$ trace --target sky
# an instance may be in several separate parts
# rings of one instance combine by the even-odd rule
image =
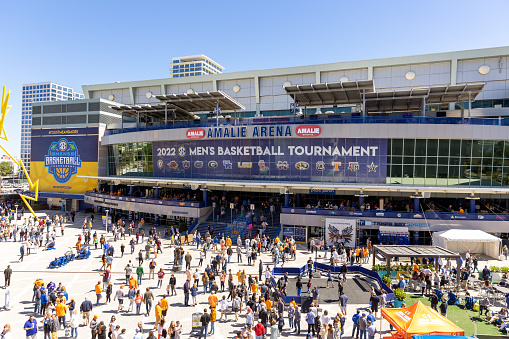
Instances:
[[[2,144],[11,154],[19,156],[21,127],[21,93],[23,84],[50,81],[73,87],[81,92],[82,85],[151,79],[168,78],[171,57],[205,54],[225,67],[225,72],[231,72],[433,53],[504,46],[509,46],[509,4],[509,0],[477,1],[320,1],[283,0],[273,1],[133,1],[129,0],[87,1],[0,1],[0,87],[5,86],[11,91],[10,104],[12,108],[6,120],[9,141]]]

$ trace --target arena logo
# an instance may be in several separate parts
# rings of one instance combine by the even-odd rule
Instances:
[[[310,125],[312,126],[298,126],[296,129],[296,134],[301,137],[316,137],[320,135],[321,133],[321,129],[319,126],[315,125]]]
[[[44,156],[45,167],[48,167],[48,172],[54,176],[55,180],[59,183],[65,183],[69,181],[73,175],[77,173],[77,169],[81,167],[81,162],[77,147],[74,142],[68,142],[66,138],[62,138],[57,142],[52,142],[48,150],[48,154]]]
[[[201,139],[205,137],[205,130],[201,128],[197,128],[199,129],[191,129],[187,130],[186,135],[187,138],[190,139]]]

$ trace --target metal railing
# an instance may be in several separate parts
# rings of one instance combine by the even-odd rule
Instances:
[[[225,119],[219,120],[219,126],[243,126],[257,125],[280,124],[439,124],[472,125],[509,126],[509,119],[489,118],[472,118],[450,117],[394,117],[378,116],[356,117],[345,117],[337,114],[335,115],[314,115],[303,117],[290,116],[272,117]],[[218,126],[214,118],[209,120],[198,120],[187,122],[181,122],[156,124],[139,126],[132,128],[126,128],[114,130],[107,130],[105,135],[113,135],[117,134],[166,129],[193,128],[216,127]]]

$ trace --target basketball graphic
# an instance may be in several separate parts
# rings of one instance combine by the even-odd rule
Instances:
[[[48,154],[44,156],[45,167],[47,167],[50,174],[53,174],[54,179],[59,183],[63,184],[69,181],[73,175],[77,173],[77,169],[81,167],[81,161],[76,144],[73,142],[69,142],[66,138],[62,138],[56,142],[52,142],[48,150]]]

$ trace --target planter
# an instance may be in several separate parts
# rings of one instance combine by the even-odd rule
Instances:
[[[394,301],[394,307],[397,308],[401,308],[403,301],[401,301],[395,298]]]
[[[384,278],[382,277],[387,274],[387,271],[379,271],[377,272],[380,277],[380,278]],[[389,272],[391,273],[391,278],[395,278],[397,277],[397,273],[398,272],[394,271]]]

